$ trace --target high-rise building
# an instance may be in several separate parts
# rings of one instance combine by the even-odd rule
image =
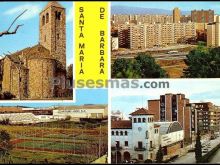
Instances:
[[[146,32],[145,25],[141,25],[142,24],[138,25],[130,25],[130,49],[142,49],[146,48],[146,41],[145,36]]]
[[[220,128],[220,107],[217,106],[210,102],[205,102],[201,103],[193,103],[189,104],[191,109],[191,124],[190,122],[191,127],[191,131],[194,136],[196,135],[197,131],[199,131],[203,134],[207,133],[211,133],[218,132]]]
[[[118,26],[118,36],[119,48],[130,48],[130,25],[128,24],[122,24]]]
[[[214,10],[195,10],[191,11],[191,20],[192,22],[201,23],[210,23],[214,22]]]
[[[155,46],[168,45],[178,43],[183,39],[186,40],[193,37],[196,37],[196,24],[194,23],[188,22],[190,23],[168,23],[160,24],[162,23],[146,24],[137,24],[139,25],[131,24],[126,24],[120,25],[118,26],[119,46],[120,48],[139,49],[150,48]]]
[[[162,95],[161,94],[160,99],[154,100],[148,100],[148,110],[155,113],[154,120],[156,121],[165,122],[165,121],[169,122],[173,121],[177,121],[180,123],[184,130],[185,134],[185,138],[190,138],[190,109],[187,105],[189,104],[189,99],[185,98],[185,95],[183,94],[173,94],[169,93],[169,94]]]
[[[173,11],[173,23],[180,23],[181,13],[179,8],[174,8]]]
[[[207,26],[207,46],[217,47],[220,46],[220,16],[217,16],[216,21],[217,22],[209,23]]]

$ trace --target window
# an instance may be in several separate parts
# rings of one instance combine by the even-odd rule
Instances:
[[[148,131],[146,131],[146,139],[148,139],[149,138]]]
[[[112,131],[112,135],[114,135],[114,131]]]
[[[141,141],[138,141],[138,148],[143,148],[143,145]]]
[[[138,158],[139,160],[143,160],[143,154],[138,154]]]
[[[116,146],[117,148],[120,147],[120,142],[118,141],[116,141]]]
[[[42,25],[45,25],[45,16],[43,16],[42,19]]]
[[[56,11],[55,14],[55,19],[57,20],[61,20],[61,12]]]
[[[129,135],[128,134],[127,130],[126,132],[125,130],[125,136]]]
[[[50,22],[49,21],[49,14],[47,12],[46,17],[46,23]]]
[[[125,146],[128,146],[128,141],[125,141]]]
[[[141,118],[138,118],[138,123],[141,123]]]
[[[151,140],[150,142],[150,148],[152,148],[153,147],[152,142]]]
[[[146,122],[146,118],[143,118],[142,121],[144,124]]]
[[[117,137],[119,134],[117,130],[116,133]]]
[[[46,34],[44,37],[44,42],[46,42]]]
[[[123,136],[123,131],[120,131],[120,135]]]
[[[135,119],[134,117],[134,123],[138,122],[137,121],[136,117]]]
[[[57,35],[57,39],[58,41],[60,37],[58,33]]]

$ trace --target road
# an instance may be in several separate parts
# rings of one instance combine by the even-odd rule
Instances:
[[[181,163],[188,164],[188,163],[192,164],[196,162],[195,157],[195,153],[193,152],[188,152],[186,155],[179,157],[173,161],[169,163]],[[215,147],[220,143],[220,137],[217,138],[213,140],[204,139],[202,142],[203,147],[204,145],[203,150],[211,151],[209,150],[211,150]],[[220,162],[220,150],[219,150],[212,159],[211,161],[217,163],[215,162]],[[203,155],[207,154],[203,152]]]
[[[216,153],[214,157],[208,162],[210,163],[216,163],[220,164],[220,148]]]
[[[177,60],[186,59],[186,55],[188,55],[188,52],[178,52],[180,53],[170,54],[165,53],[157,54],[152,54],[152,58],[153,57],[157,60]],[[118,59],[123,58],[128,59],[132,59],[136,57],[135,55],[119,55],[115,57],[112,57],[112,59]]]

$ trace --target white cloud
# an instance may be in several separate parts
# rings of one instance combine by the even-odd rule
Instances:
[[[28,9],[25,14],[23,14],[20,18],[20,20],[25,20],[30,19],[38,15],[40,12],[42,8],[40,5],[35,5],[31,4],[27,3],[29,4],[20,5],[10,9],[4,12],[4,15],[16,15],[21,13],[25,10]]]
[[[66,20],[68,22],[72,22],[73,20],[73,6],[67,11],[67,15]]]

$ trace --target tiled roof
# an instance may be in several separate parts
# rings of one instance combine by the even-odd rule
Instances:
[[[22,59],[33,59],[38,58],[42,59],[43,58],[54,59],[51,55],[49,50],[47,49],[43,46],[39,44],[36,45],[32,47],[29,47],[22,50],[16,52],[6,56],[8,57],[8,58],[14,62],[17,63],[22,61]]]
[[[117,121],[111,121],[111,128],[114,129],[132,129],[132,121],[130,120],[119,120]]]
[[[149,111],[150,110],[148,110],[144,108],[138,108],[138,109],[130,114],[131,115],[133,116],[138,115],[154,115],[154,113]]]

